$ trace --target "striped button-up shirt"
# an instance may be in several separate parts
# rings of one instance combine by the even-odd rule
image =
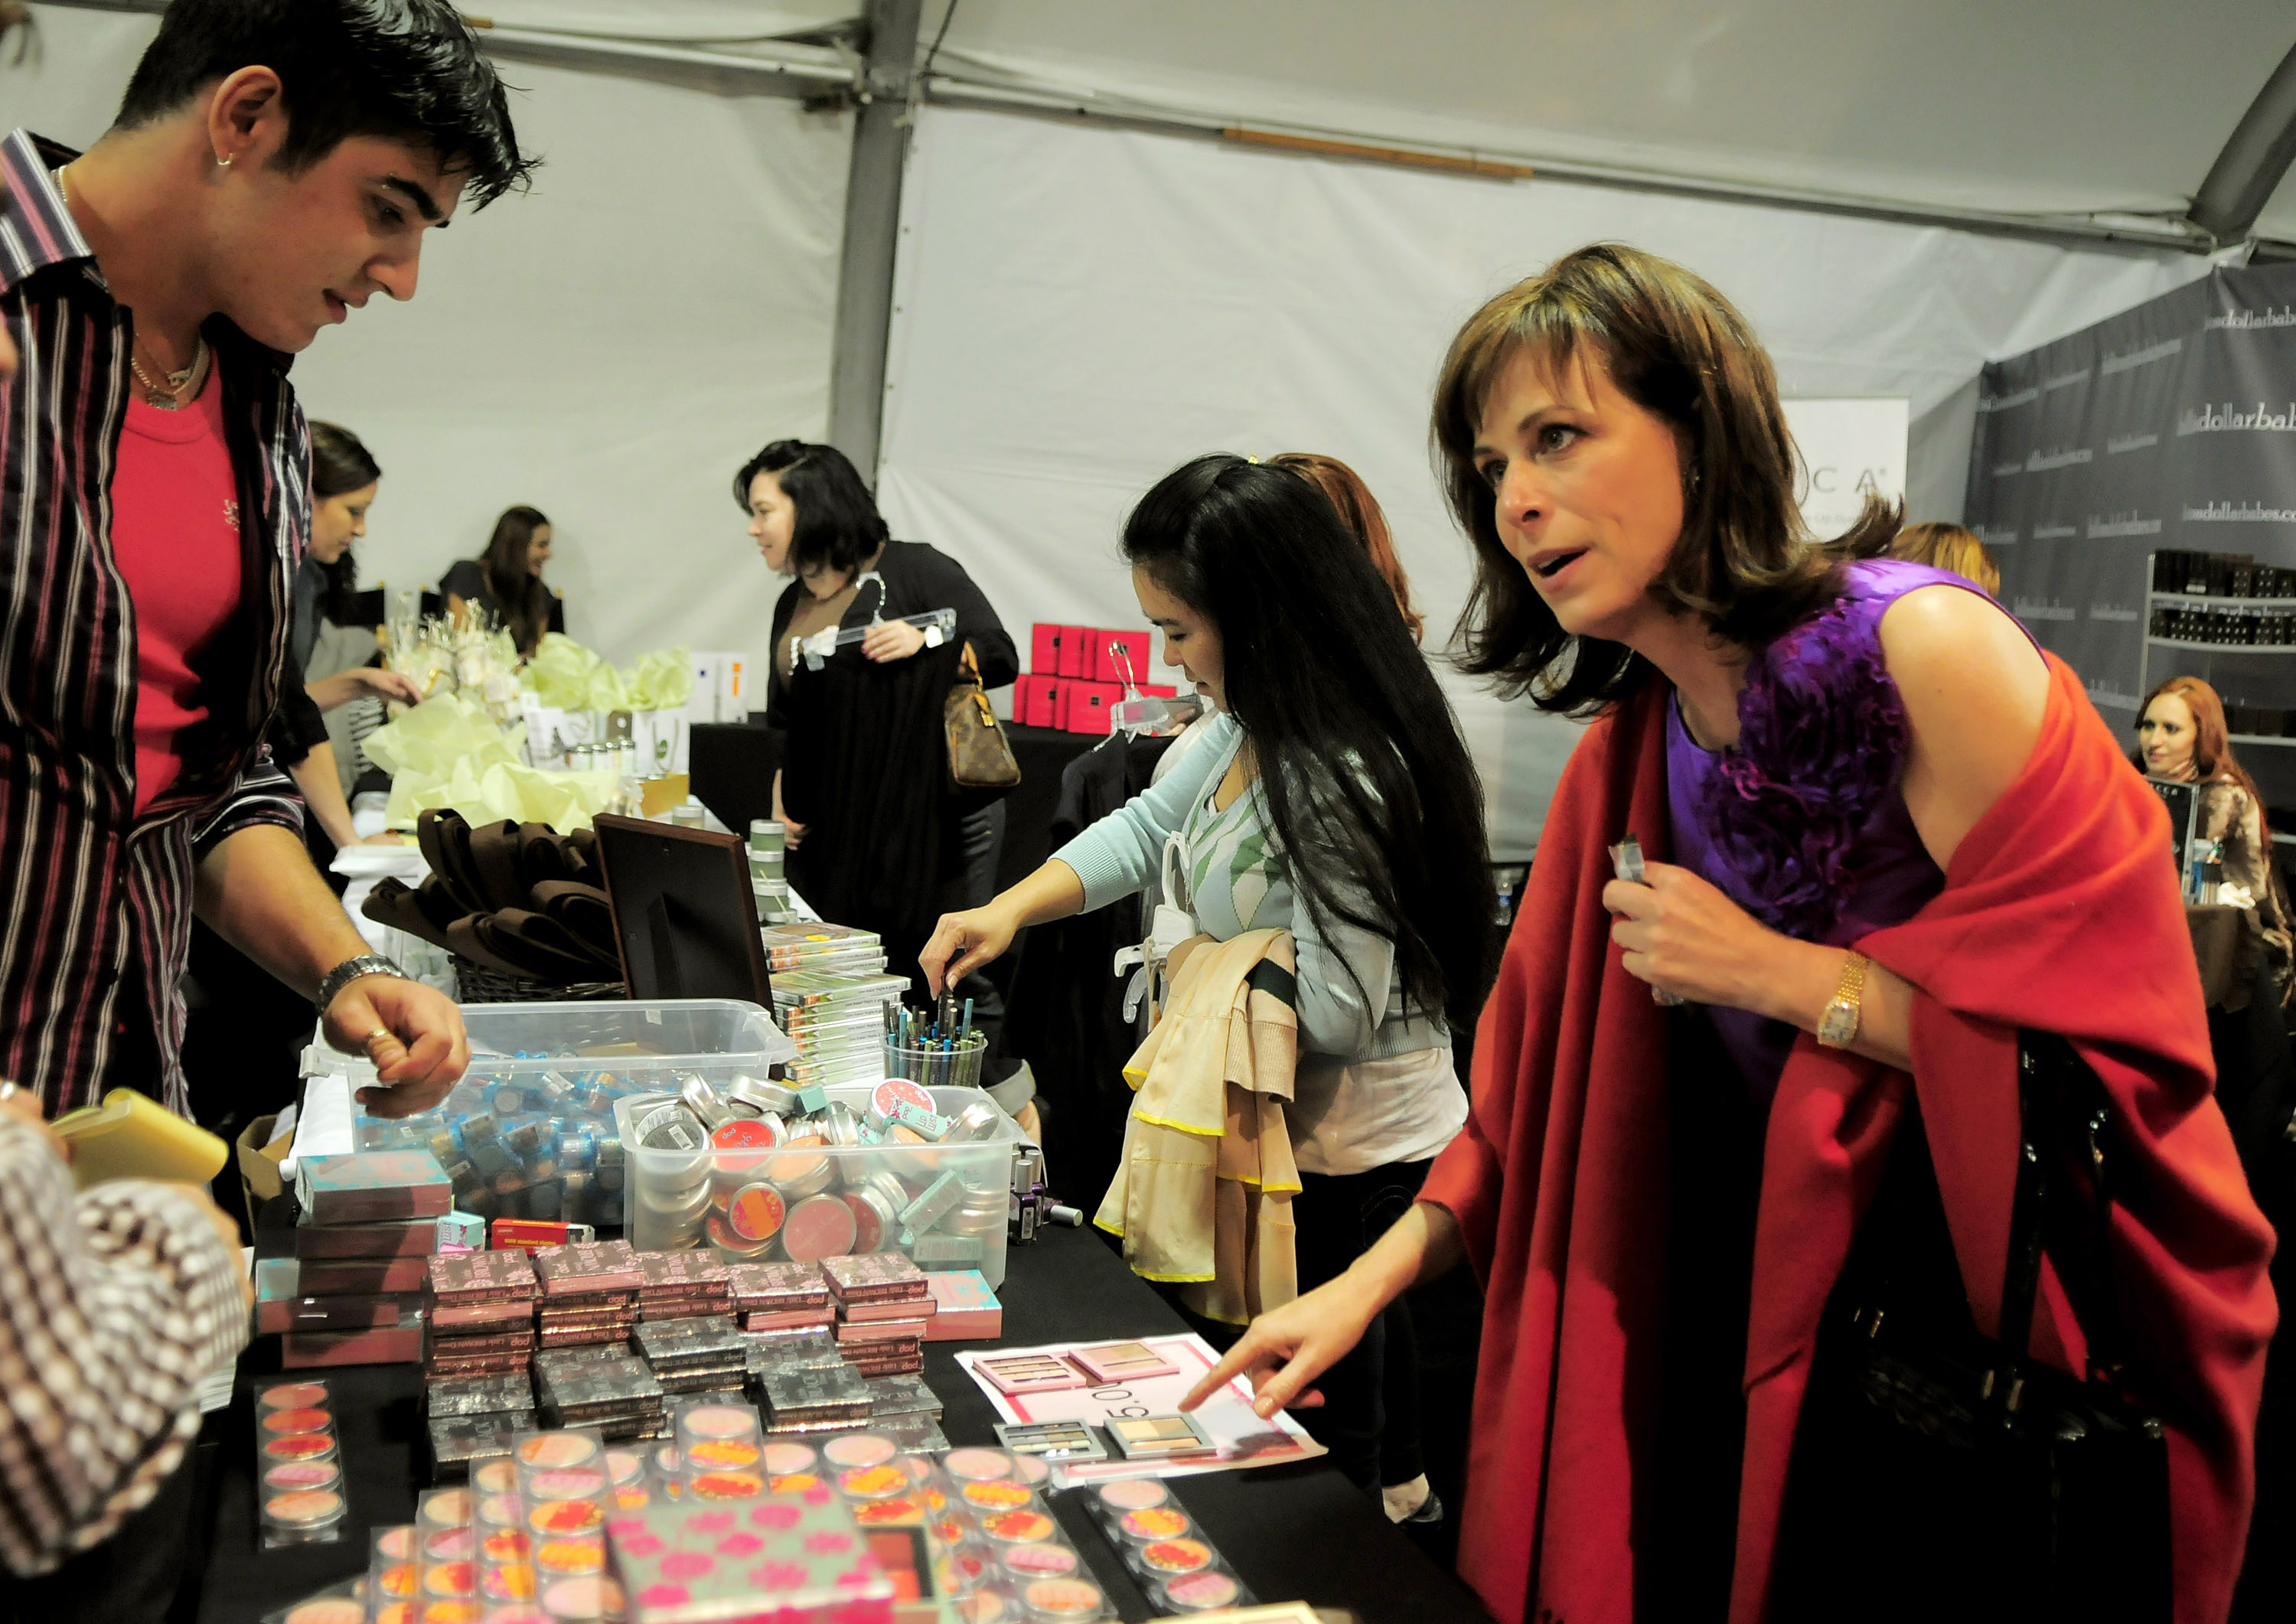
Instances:
[[[218,841],[257,822],[300,828],[299,802],[260,742],[275,699],[288,623],[290,581],[308,535],[308,430],[286,377],[289,362],[216,316],[203,328],[221,373],[227,445],[239,492],[243,592],[234,622],[197,660],[207,719],[178,739],[182,776],[139,817],[135,815],[135,610],[113,550],[111,490],[132,381],[132,313],[115,301],[51,174],[76,154],[19,129],[0,142],[0,316],[21,356],[18,374],[0,390],[0,1076],[37,1088],[51,1113],[89,1103],[100,1085],[130,1083],[188,1112],[180,1055],[195,863]],[[148,1029],[160,1072],[151,1079],[106,1076],[119,1030]]]

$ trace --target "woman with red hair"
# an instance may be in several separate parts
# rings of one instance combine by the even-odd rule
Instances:
[[[1897,517],[1877,504],[1841,539],[1809,537],[1794,505],[1794,455],[1769,362],[1738,311],[1702,279],[1646,253],[1597,244],[1493,299],[1456,338],[1438,387],[1434,427],[1453,507],[1479,557],[1464,661],[1546,710],[1593,718],[1559,783],[1474,1052],[1472,1112],[1405,1217],[1340,1278],[1261,1317],[1193,1396],[1251,1370],[1262,1414],[1299,1398],[1398,1292],[1468,1258],[1487,1289],[1460,1568],[1501,1624],[2025,1616],[1983,1553],[2003,1529],[1969,1513],[1982,1495],[1922,1495],[1874,1456],[1833,1475],[1865,1415],[1904,1453],[1903,1433],[1855,1379],[1867,1325],[1951,1347],[2021,1336],[2004,1322],[2026,1055],[2070,1050],[2110,1106],[2102,1136],[2114,1182],[2103,1244],[2050,1245],[2029,1345],[2035,1363],[2087,1369],[2087,1330],[2126,1338],[2107,1390],[2161,1421],[2149,1489],[2106,1500],[2132,1524],[2080,1582],[2144,1572],[2179,1624],[2225,1619],[2251,1506],[2254,1417],[2276,1308],[2265,1270],[2273,1247],[2214,1096],[2207,1021],[2159,800],[2125,764],[2078,678],[1964,578],[1885,556]],[[2110,1309],[2084,1322],[2070,1301],[2109,1266]],[[2051,1552],[2057,1530],[2020,1526],[2019,1559]],[[2132,1585],[2097,1616],[2137,1617]],[[1902,1272],[1864,1267],[1875,1235]]]
[[[2225,883],[2236,887],[2259,915],[2274,990],[2284,1007],[2289,1001],[2292,985],[2292,940],[2288,901],[2275,862],[2260,792],[2232,751],[2221,701],[2211,686],[2197,677],[2180,676],[2166,679],[2146,697],[2138,727],[2137,763],[2149,776],[2202,784],[2199,834],[2219,844]]]

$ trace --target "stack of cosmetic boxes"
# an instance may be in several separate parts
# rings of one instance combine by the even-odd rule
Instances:
[[[1107,734],[1112,731],[1111,712],[1130,685],[1144,696],[1176,697],[1175,687],[1148,685],[1144,680],[1149,672],[1150,638],[1146,632],[1041,624],[1032,627],[1030,671],[1016,679],[1012,719],[1021,725],[1090,734]]]
[[[516,1433],[534,1427],[536,1416],[530,1373],[533,1353],[536,1277],[526,1252],[513,1249],[430,1259],[427,1307],[431,1328],[423,1399],[435,1476],[452,1476],[480,1461],[507,1456]]]
[[[281,1334],[281,1366],[292,1368],[417,1361],[422,1357],[422,1297],[429,1259],[439,1250],[442,1225],[452,1234],[451,1185],[436,1158],[425,1151],[405,1150],[305,1158],[297,1168],[297,1222],[258,1225],[256,1332]]]
[[[918,1373],[922,1368],[922,1346],[935,1306],[926,1275],[911,1259],[897,1251],[830,1258],[820,1265],[839,1317],[835,1333],[840,1355],[864,1377]]]

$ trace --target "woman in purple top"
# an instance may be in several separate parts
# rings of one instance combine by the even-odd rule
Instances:
[[[1842,947],[1910,917],[1942,889],[1944,875],[1923,841],[1901,791],[1909,736],[1905,709],[1884,660],[1882,617],[1902,595],[1923,586],[1951,586],[1983,595],[1969,580],[1943,570],[1897,560],[1866,559],[1842,566],[1840,596],[1828,609],[1789,630],[1750,661],[1737,704],[1738,742],[1731,750],[1709,750],[1693,739],[1677,701],[1669,707],[1668,758],[1670,848],[1676,862],[1707,881],[1765,925],[1803,940]],[[1766,1107],[1800,1028],[1744,1009],[1718,1005],[1706,1009],[1717,1034],[1760,1104]]]

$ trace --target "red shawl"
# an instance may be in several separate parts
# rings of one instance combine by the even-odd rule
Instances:
[[[1879,1175],[1909,1086],[1918,1090],[1945,1209],[1980,1327],[1991,1332],[2001,1291],[2017,1124],[2016,1029],[2065,1033],[2112,1093],[2124,1150],[2113,1262],[2142,1395],[2169,1422],[2176,1620],[2202,1624],[2225,1618],[2250,1516],[2252,1430],[2276,1308],[2266,1271],[2274,1239],[2251,1194],[2217,1103],[2200,985],[2173,875],[2164,809],[2129,768],[2070,670],[2057,661],[2041,736],[2020,779],[1960,844],[1941,894],[1915,917],[1857,945],[1917,987],[1912,1029],[1915,1077],[1800,1040],[1784,1071],[1768,1120],[1759,1210],[1747,1366],[1748,1419],[1732,1612],[1734,1624],[1763,1618],[1792,1440],[1819,1316]],[[1667,847],[1666,686],[1659,683],[1590,728],[1564,771],[1476,1046],[1472,1120],[1431,1169],[1422,1195],[1455,1214],[1488,1292],[1459,1570],[1505,1624],[1524,1619],[1536,1573],[1537,1614],[1578,1624],[1629,1624],[1634,1618],[1629,1418],[1654,1414],[1650,1350],[1662,1326],[1666,1038],[1648,988],[1624,971],[1600,901],[1611,843],[1630,829],[1657,857]],[[2036,1349],[2060,1358],[2080,1343],[2053,1279],[2036,1324]]]

